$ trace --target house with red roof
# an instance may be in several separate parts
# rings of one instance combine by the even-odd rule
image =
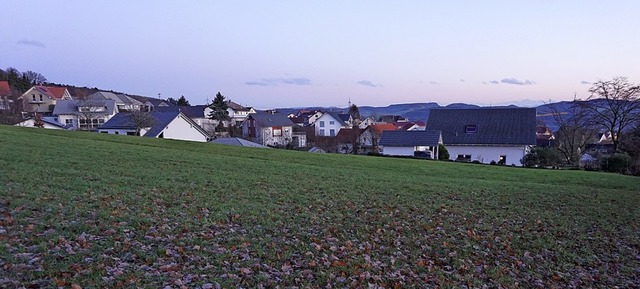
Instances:
[[[19,97],[18,99],[23,102],[23,111],[30,115],[37,113],[47,116],[51,115],[58,100],[71,100],[72,97],[66,87],[44,86],[37,85],[32,87]]]
[[[10,108],[10,103],[14,101],[11,98],[11,89],[9,85],[8,81],[0,81],[0,110],[9,110]]]
[[[373,124],[368,126],[360,135],[358,141],[362,149],[362,153],[375,152],[379,152],[379,141],[384,131],[394,131],[399,129],[394,124],[386,123],[381,124]]]

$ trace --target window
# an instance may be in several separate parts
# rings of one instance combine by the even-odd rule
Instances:
[[[324,136],[325,134],[325,130],[324,129],[320,129],[319,131],[319,135]]]
[[[280,127],[273,127],[273,128],[272,132],[273,136],[282,136],[282,128]]]
[[[66,125],[73,125],[73,119],[66,119],[65,122]]]
[[[335,121],[330,121],[329,124],[331,125],[335,125]]]
[[[477,133],[477,125],[466,125],[465,128],[465,132],[468,133]]]
[[[32,96],[32,101],[35,102],[36,101],[36,97],[34,93]]]
[[[331,137],[332,136],[333,136],[337,135],[335,133],[335,129],[330,129],[329,133]]]
[[[459,154],[458,153],[456,160],[456,161],[460,161],[467,162],[471,161],[471,155]]]
[[[320,127],[325,127],[325,125],[324,121],[320,121],[319,124],[320,122]]]
[[[43,98],[41,94],[39,96],[39,101],[42,102],[43,100]]]

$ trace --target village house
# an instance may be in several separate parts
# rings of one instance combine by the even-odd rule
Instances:
[[[52,114],[57,117],[57,121],[75,130],[87,130],[92,131],[106,122],[118,112],[116,102],[110,99],[105,99],[95,96],[90,98],[83,100],[59,100],[55,106]]]
[[[190,141],[205,142],[209,140],[209,134],[192,120],[180,111],[166,111],[164,112],[156,111],[148,113],[153,119],[153,125],[149,127],[140,128],[139,135],[146,137],[159,138]],[[138,134],[138,129],[135,124],[134,113],[128,112],[122,112],[117,114],[104,124],[98,128],[98,133],[103,133],[121,135],[134,135]]]
[[[390,131],[397,130],[396,126],[392,124],[374,124],[370,125],[361,133],[359,137],[358,142],[360,144],[362,153],[368,153],[370,152],[375,153],[379,153],[379,141],[381,136],[384,131]]]
[[[12,92],[10,87],[8,81],[0,81],[0,111],[7,111],[11,109],[11,104],[14,102],[11,98]]]
[[[30,117],[14,125],[16,126],[36,128],[40,126],[36,125],[39,123],[41,128],[49,129],[66,130],[70,130],[74,128],[63,124],[58,121],[57,117],[48,116],[42,116],[38,115],[33,117]]]
[[[364,130],[356,127],[357,128],[342,128],[336,137],[336,153],[353,154],[358,154],[362,153],[361,150],[361,146],[359,142],[359,138]]]
[[[447,149],[452,160],[463,161],[477,161],[481,163],[488,163],[495,162],[499,164],[522,166],[521,160],[536,144],[536,108],[488,108],[456,109],[441,108],[437,109],[431,109],[425,130],[441,130],[443,142]]]
[[[441,131],[437,130],[416,130],[412,131],[388,130],[383,132],[379,142],[382,154],[393,156],[412,156],[431,159],[437,159],[438,155],[439,145],[443,143]]]
[[[240,124],[245,120],[248,115],[252,113],[256,113],[256,110],[251,107],[245,107],[230,100],[228,100],[227,103],[228,108],[227,110],[229,114],[230,120],[230,125],[233,125]]]
[[[18,99],[22,101],[23,105],[23,113],[28,116],[32,116],[36,113],[46,116],[50,116],[51,115],[58,100],[70,100],[72,97],[66,87],[44,86],[37,85],[32,87],[20,96]]]
[[[243,137],[257,143],[268,146],[273,146],[277,147],[282,146],[286,146],[291,143],[293,134],[293,124],[289,118],[285,115],[280,113],[259,112],[249,114],[242,124]]]
[[[313,124],[315,127],[315,136],[329,136],[333,137],[337,135],[342,128],[350,128],[352,121],[350,114],[343,114],[335,112],[324,112]]]

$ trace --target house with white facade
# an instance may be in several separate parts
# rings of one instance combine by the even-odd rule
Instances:
[[[396,156],[413,156],[432,159],[437,159],[438,153],[439,145],[443,143],[441,131],[437,130],[426,130],[420,131],[416,130],[410,131],[392,130],[388,130],[383,132],[379,142],[381,149],[381,153],[385,155]]]
[[[37,85],[32,87],[20,96],[17,98],[23,102],[23,112],[27,115],[31,115],[38,113],[45,116],[49,116],[51,115],[58,100],[70,100],[72,97],[67,88],[63,87],[49,86],[43,86]]]
[[[75,130],[88,130],[92,131],[106,122],[118,112],[116,104],[114,100],[95,97],[81,100],[59,100],[55,106],[52,114],[56,117],[59,122]]]
[[[254,113],[256,113],[256,110],[251,107],[245,107],[230,100],[228,100],[227,103],[228,108],[227,110],[229,114],[230,120],[230,124],[233,125],[239,124],[243,122],[249,114]],[[207,113],[210,112],[209,110]]]
[[[335,112],[325,112],[314,122],[315,132],[315,136],[337,136],[341,128],[351,128],[351,118],[349,114],[343,114]]]
[[[242,124],[243,137],[263,145],[272,146],[285,146],[291,143],[293,135],[293,122],[285,115],[280,113],[260,112],[249,114]]]
[[[40,122],[41,128],[49,129],[68,130],[72,129],[72,127],[64,125],[65,124],[60,123],[56,117],[48,116],[50,117],[42,117],[38,116],[36,117],[31,117],[20,122],[14,125],[16,126],[25,127],[38,128],[37,123]],[[38,117],[40,119],[38,122]]]
[[[141,128],[139,134],[144,137],[160,138],[202,142],[206,142],[210,139],[208,133],[180,111],[169,111],[165,112],[155,111],[148,114],[153,118],[153,125],[149,127]],[[129,112],[122,112],[117,114],[103,125],[98,128],[98,132],[102,133],[122,135],[136,135],[138,129],[135,124],[134,114]]]
[[[482,163],[489,163],[493,161],[499,164],[522,166],[521,160],[536,144],[536,108],[485,108],[457,109],[440,108],[431,109],[425,130],[438,130],[442,131],[443,142],[447,149],[452,160],[465,161],[478,161]]]

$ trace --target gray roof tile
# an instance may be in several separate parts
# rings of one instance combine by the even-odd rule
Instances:
[[[441,130],[444,144],[448,145],[536,145],[536,112],[535,108],[484,108],[462,109],[451,109],[443,108],[441,109],[431,109],[426,126],[426,130]],[[471,126],[475,126],[475,133],[473,129]]]
[[[436,146],[440,143],[441,135],[441,131],[437,130],[411,131],[406,131],[388,130],[383,132],[381,138],[380,136],[379,144],[383,146],[399,147],[418,146]]]

